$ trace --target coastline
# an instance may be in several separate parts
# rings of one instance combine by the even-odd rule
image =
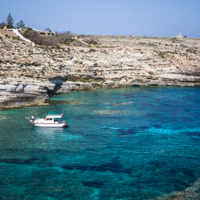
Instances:
[[[199,50],[200,40],[197,38],[160,38],[119,36],[91,36],[94,40],[98,42],[98,45],[80,46],[72,46],[62,45],[58,48],[37,46],[35,47],[22,42],[0,34],[0,109],[37,105],[39,105],[52,96],[63,93],[74,91],[93,89],[101,87],[114,88],[120,87],[147,86],[172,86],[189,87],[200,86],[200,48]]]
[[[51,99],[50,98],[59,94],[66,93],[74,91],[82,91],[93,90],[99,88],[113,88],[134,87],[199,87],[200,83],[190,83],[182,84],[178,82],[176,82],[176,84],[171,83],[166,83],[162,85],[161,84],[163,83],[140,83],[138,82],[126,84],[119,84],[115,82],[111,81],[110,81],[102,83],[102,82],[89,83],[77,82],[63,82],[55,84],[53,87],[53,91],[48,88],[52,88],[52,84],[51,87],[47,87],[47,84],[37,86],[35,91],[30,88],[34,88],[34,84],[27,84],[26,88],[27,87],[31,87],[29,88],[31,89],[26,92],[22,91],[17,91],[16,93],[11,91],[11,95],[2,103],[0,103],[0,110],[28,107],[48,105],[49,104],[45,102]],[[38,87],[42,88],[42,92],[40,94]],[[18,86],[15,87],[19,87],[19,83],[17,83]],[[13,85],[9,87],[14,87]]]

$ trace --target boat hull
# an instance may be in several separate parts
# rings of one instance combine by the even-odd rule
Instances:
[[[37,127],[42,127],[49,128],[47,127],[52,128],[57,128],[68,127],[68,123],[64,122],[65,123],[34,123],[32,120],[24,119],[29,122],[34,126]]]
[[[43,127],[48,128],[46,127],[53,128],[57,128],[68,127],[68,124],[67,123],[57,124],[44,124],[32,123],[33,126],[38,127]]]

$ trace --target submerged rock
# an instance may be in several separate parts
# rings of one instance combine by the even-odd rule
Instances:
[[[93,111],[94,113],[102,115],[119,115],[124,114],[124,111],[118,110],[114,110],[104,109],[106,110]]]
[[[124,102],[122,103],[115,103],[113,104],[114,106],[125,105],[133,104],[135,102]]]
[[[0,120],[7,119],[9,118],[5,116],[0,116]]]
[[[200,178],[199,178],[192,184],[191,185],[191,186],[182,191],[179,192],[175,191],[167,194],[163,194],[162,196],[154,198],[146,199],[147,200],[199,200],[200,198],[200,192],[199,194],[200,186]]]

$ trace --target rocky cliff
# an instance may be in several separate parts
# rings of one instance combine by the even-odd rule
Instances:
[[[53,95],[60,93],[76,90],[83,90],[101,87],[149,86],[200,86],[200,39],[184,38],[160,38],[117,36],[92,36],[99,44],[88,47],[62,46],[60,48],[51,48],[33,47],[14,38],[0,34],[0,108],[17,107],[34,104],[43,104],[43,101]]]

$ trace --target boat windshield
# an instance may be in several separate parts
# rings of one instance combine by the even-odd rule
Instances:
[[[63,121],[63,119],[61,118],[55,118],[54,121]]]

